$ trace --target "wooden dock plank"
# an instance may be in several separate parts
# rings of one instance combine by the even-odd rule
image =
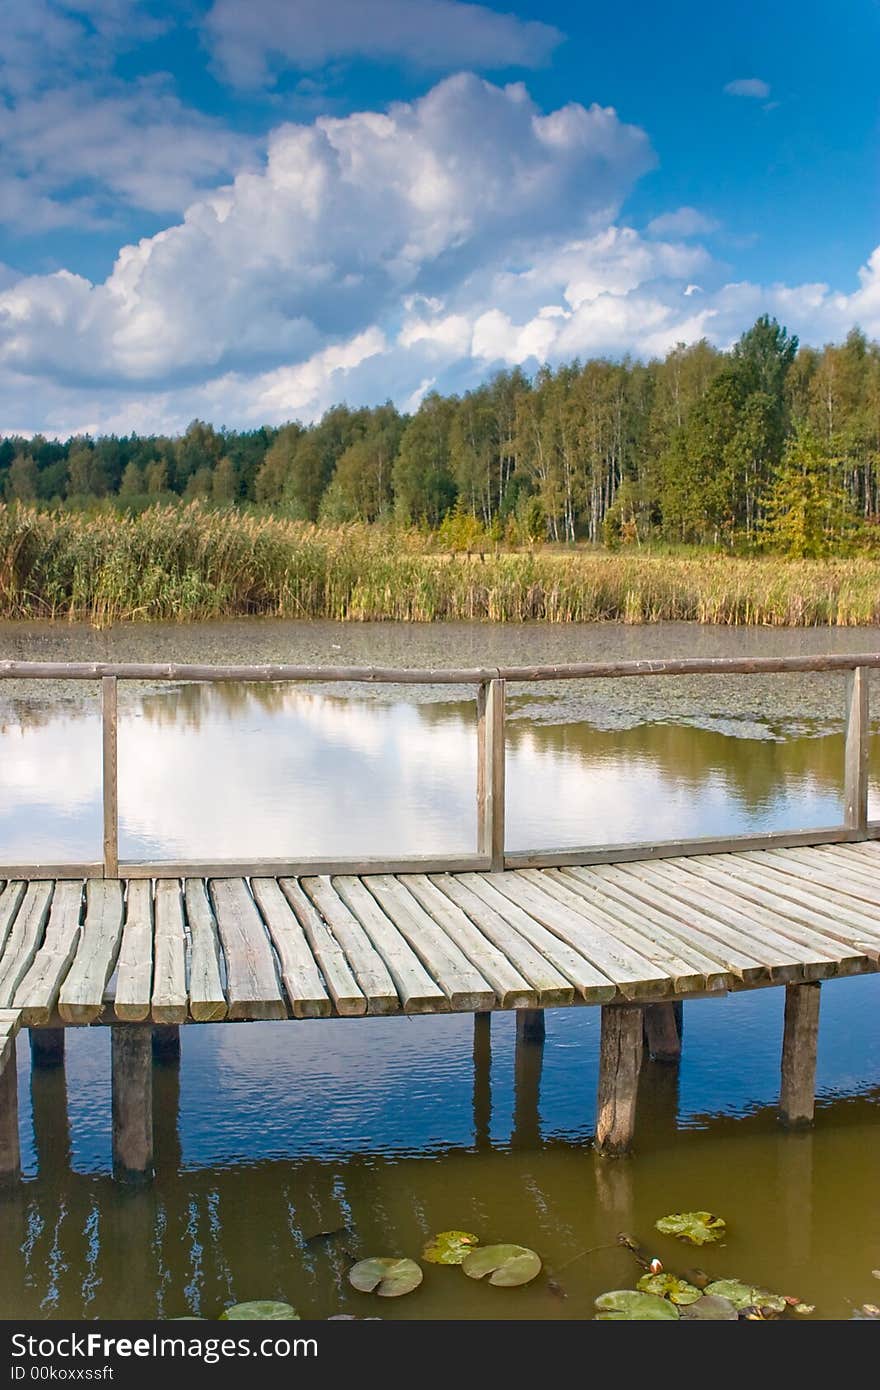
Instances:
[[[62,880],[55,885],[44,940],[31,966],[18,985],[13,1002],[14,1008],[20,1010],[22,1023],[27,1026],[45,1025],[56,1007],[62,983],[74,959],[79,941],[83,893],[83,882],[78,880],[70,881]]]
[[[812,857],[802,860],[787,853],[784,858],[773,853],[773,862],[802,881],[811,881],[825,882],[861,902],[862,906],[869,904],[873,907],[877,905],[878,895],[878,877],[872,871],[863,869],[859,863],[838,862],[824,856],[820,859]]]
[[[478,896],[459,876],[449,874],[431,875],[431,881],[468,916],[486,938],[500,950],[535,991],[537,1007],[556,1007],[571,1004],[574,994],[574,986],[531,941],[517,931],[501,913]],[[544,931],[535,923],[538,932]],[[553,940],[547,932],[547,940]]]
[[[669,864],[678,867],[704,884],[710,885],[713,901],[725,903],[742,911],[765,931],[790,943],[809,971],[824,969],[826,974],[807,974],[804,978],[824,978],[829,974],[844,975],[862,972],[868,963],[863,953],[858,953],[812,931],[808,924],[813,914],[760,887],[755,888],[748,878],[736,878],[722,868],[723,858],[710,865],[699,860],[669,860]]]
[[[10,928],[0,963],[0,1008],[10,1008],[18,986],[28,972],[42,943],[54,887],[54,883],[37,881],[29,884]]]
[[[298,884],[299,893],[291,893],[296,880],[281,879],[282,890],[288,895],[295,910],[302,894],[318,914],[316,919],[304,911],[301,921],[339,1009],[341,999],[354,996],[347,972],[351,974],[356,987],[366,1000],[366,1012],[372,1015],[386,1015],[400,1012],[401,1004],[394,981],[385,963],[362,925],[342,900],[328,877],[304,877]]]
[[[702,885],[679,867],[669,867],[669,861],[649,865],[641,864],[626,867],[639,876],[645,875],[664,886],[669,895],[690,906],[698,907],[707,919],[733,929],[734,938],[740,946],[766,965],[771,981],[786,983],[811,978],[822,978],[833,969],[833,962],[822,961],[816,968],[819,974],[805,973],[809,964],[808,960],[795,944],[754,920],[744,912],[736,899],[731,903],[725,900],[722,891],[714,886]]]
[[[328,1017],[332,1011],[332,1003],[300,922],[287,898],[274,878],[254,878],[251,882],[252,892],[279,957],[282,979],[294,1018]]]
[[[476,1011],[492,1009],[496,1003],[495,991],[458,946],[446,934],[398,879],[390,875],[372,875],[362,881],[422,960],[427,970],[446,995],[453,1011]]]
[[[341,1016],[361,1016],[367,1012],[369,1004],[367,996],[363,992],[344,952],[315,905],[306,894],[301,884],[291,878],[278,881],[280,888],[303,933],[308,947],[318,967],[337,1014]],[[388,983],[393,1012],[399,1008],[399,1001],[389,976]]]
[[[746,985],[758,985],[771,982],[771,971],[783,969],[788,979],[798,976],[797,965],[775,966],[755,954],[753,943],[697,905],[692,900],[670,891],[667,881],[653,874],[654,865],[639,862],[625,865],[591,866],[590,872],[624,886],[649,906],[655,906],[680,925],[682,941],[695,943],[709,954],[717,955],[719,961]]]
[[[142,1022],[149,1018],[151,1004],[153,969],[153,917],[152,884],[147,880],[128,883],[125,902],[125,917],[117,966],[117,974],[114,998],[114,1011],[118,1019],[127,1022]]]
[[[572,867],[559,870],[563,877],[576,891],[591,895],[597,894],[608,903],[608,910],[623,918],[632,931],[665,947],[669,954],[670,964],[676,973],[675,992],[688,992],[702,988],[711,991],[729,989],[737,978],[732,970],[720,960],[716,943],[693,932],[688,933],[676,918],[640,898],[614,880],[589,869]]]
[[[615,999],[618,995],[617,987],[578,951],[548,929],[531,914],[501,893],[496,886],[499,875],[464,874],[458,880],[507,921],[557,969],[566,979],[570,980],[580,997],[587,1003],[600,1004]]]
[[[207,896],[206,885],[204,879],[186,879],[184,889],[184,899],[190,940],[189,1007],[191,1016],[195,1022],[215,1022],[226,1018],[228,1007],[222,983],[220,943],[216,921]]]
[[[188,1004],[186,977],[186,942],[182,899],[179,879],[159,879],[155,885],[154,972],[151,1007],[151,1015],[154,1022],[162,1024],[179,1024],[187,1020]]]
[[[411,946],[360,879],[354,876],[341,875],[331,881],[346,905],[359,921],[382,958],[396,986],[404,1011],[408,1013],[429,1013],[448,1010],[449,1002],[444,992],[428,972]]]
[[[228,1010],[228,1019],[282,1019],[288,1017],[286,1004],[282,994],[270,941],[255,903],[244,880],[239,879],[211,879],[209,889],[226,963]]]
[[[100,1017],[104,1006],[104,989],[114,970],[121,940],[123,917],[122,883],[118,880],[89,880],[86,887],[86,911],[75,958],[60,991],[58,1008],[61,1018],[68,1023],[87,1024]]]
[[[27,882],[19,880],[6,882],[0,896],[0,960],[2,960],[9,934],[16,917],[27,887]]]
[[[499,1005],[504,1009],[535,1008],[538,1003],[537,992],[520,973],[505,954],[487,938],[461,908],[447,897],[426,875],[406,875],[398,879],[468,959],[494,991]]]
[[[729,871],[737,880],[745,869],[755,885],[764,885],[777,896],[790,902],[795,913],[806,910],[817,934],[829,936],[842,945],[853,947],[873,961],[880,959],[880,924],[869,916],[863,904],[845,893],[809,880],[793,878],[764,857],[754,862],[747,856],[732,856]]]
[[[494,884],[502,894],[527,911],[552,932],[580,952],[627,999],[654,997],[672,991],[672,976],[659,972],[649,961],[633,952],[613,936],[613,919],[608,918],[554,880],[543,881],[541,870],[524,870],[498,875]]]

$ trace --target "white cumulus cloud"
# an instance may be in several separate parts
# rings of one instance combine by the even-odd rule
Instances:
[[[656,216],[647,224],[647,231],[651,236],[690,237],[711,234],[720,227],[717,220],[690,206],[682,206],[676,210]]]

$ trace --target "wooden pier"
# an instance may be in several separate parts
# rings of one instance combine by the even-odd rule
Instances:
[[[868,668],[880,666],[873,656],[633,663],[501,671],[378,671],[360,668],[108,666],[0,662],[0,678],[99,680],[103,694],[104,848],[98,864],[0,866],[0,1182],[16,1178],[20,1167],[16,1094],[16,1033],[29,1028],[34,1066],[62,1065],[66,1027],[112,1025],[114,1171],[121,1180],[141,1180],[153,1171],[152,1074],[154,1050],[175,1058],[182,1024],[468,1012],[477,1015],[476,1049],[493,1010],[517,1010],[519,1045],[542,1039],[545,1008],[598,1005],[602,1010],[597,1148],[606,1155],[626,1153],[633,1139],[637,1085],[645,1043],[652,1056],[674,1062],[680,1050],[679,1005],[686,999],[778,985],[786,989],[779,1117],[788,1125],[812,1122],[820,982],[880,969],[880,829],[867,818]],[[317,860],[162,864],[119,860],[116,691],[118,681],[269,680],[477,684],[477,852],[471,855],[352,861]],[[844,820],[841,826],[714,840],[505,852],[504,723],[506,682],[786,670],[843,670],[847,676]]]

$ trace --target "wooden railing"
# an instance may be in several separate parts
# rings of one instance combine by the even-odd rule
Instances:
[[[447,872],[599,863],[703,853],[880,838],[880,823],[868,821],[868,672],[880,668],[880,653],[756,658],[702,658],[458,669],[412,669],[270,665],[209,666],[177,664],[0,662],[0,680],[79,680],[100,682],[102,695],[103,821],[103,857],[101,863],[0,865],[2,878],[153,877]],[[275,682],[476,685],[478,745],[477,804],[478,845],[476,854],[407,856],[399,858],[322,859],[192,862],[119,861],[117,689],[119,680],[149,682]],[[843,823],[837,826],[734,836],[509,852],[505,850],[505,692],[507,683],[688,675],[766,674],[839,671],[847,674]]]

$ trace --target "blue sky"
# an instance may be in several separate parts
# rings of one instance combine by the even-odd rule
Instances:
[[[762,311],[774,313],[806,342],[840,338],[854,322],[880,337],[877,68],[880,7],[875,0],[745,2],[726,8],[692,1],[478,5],[448,0],[4,0],[0,56],[0,431],[179,430],[195,415],[235,427],[313,417],[334,400],[367,403],[389,397],[412,409],[428,389],[464,390],[500,367],[601,354],[650,356],[704,335],[724,347]]]

